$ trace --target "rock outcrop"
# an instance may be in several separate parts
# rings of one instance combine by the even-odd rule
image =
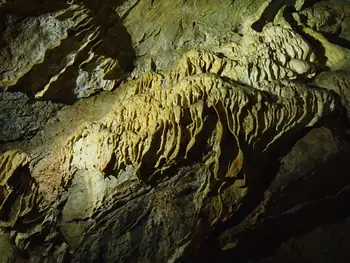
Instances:
[[[264,240],[275,240],[276,246],[290,237],[293,231],[304,234],[328,220],[324,208],[334,213],[334,220],[347,216],[337,212],[348,200],[350,182],[346,170],[350,148],[347,132],[349,117],[349,50],[346,44],[346,28],[344,24],[350,16],[348,4],[305,1],[222,0],[215,2],[204,0],[149,1],[143,0],[113,1],[57,1],[49,6],[45,1],[33,0],[26,4],[18,1],[0,1],[0,11],[6,22],[1,30],[3,38],[0,48],[0,123],[0,261],[5,262],[202,262],[240,260],[245,263],[250,258],[248,251],[254,248],[261,257],[264,249],[272,251]],[[318,221],[306,222],[311,213],[319,215]]]
[[[106,15],[97,10],[95,5],[84,1],[62,1],[56,5],[42,7],[47,9],[47,13],[36,17],[30,17],[24,20],[27,11],[16,17],[10,10],[7,15],[8,25],[4,31],[4,42],[0,54],[1,72],[0,85],[4,88],[11,88],[16,86],[24,92],[38,98],[70,103],[79,98],[87,97],[99,90],[110,90],[114,88],[115,83],[124,78],[123,69],[127,70],[127,63],[132,64],[133,56],[131,51],[121,49],[118,45],[118,41],[112,45],[114,35],[107,31],[113,22],[117,23],[119,17],[102,17]],[[20,3],[5,4],[4,11],[19,8]],[[120,55],[114,50],[125,52],[124,59],[120,59]],[[130,62],[125,63],[125,55]],[[119,34],[127,34],[119,30]]]
[[[1,110],[0,117],[1,126],[0,135],[0,142],[18,141],[19,140],[28,139],[32,137],[41,129],[42,129],[49,119],[55,116],[58,110],[62,108],[63,105],[59,104],[54,104],[49,102],[32,100],[22,93],[18,92],[0,92],[0,106]]]

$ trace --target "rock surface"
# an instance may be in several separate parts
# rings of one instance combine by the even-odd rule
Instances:
[[[301,261],[318,262],[315,254],[299,255],[302,248],[319,239],[318,228],[325,233],[337,233],[348,227],[345,222],[331,228],[323,225],[348,220],[349,182],[347,164],[350,160],[350,141],[346,132],[349,124],[349,50],[346,24],[350,16],[349,4],[341,1],[223,0],[216,1],[200,0],[150,1],[146,0],[72,1],[58,0],[50,5],[41,0],[0,2],[0,12],[5,22],[0,29],[3,39],[0,45],[0,143],[0,259],[4,262],[229,262],[265,262],[265,257],[280,263],[285,256]],[[292,242],[299,244],[295,251]],[[320,246],[331,246],[321,241]]]
[[[348,218],[342,222],[330,224],[322,227],[318,227],[312,231],[297,238],[292,238],[283,243],[279,249],[275,252],[274,256],[259,260],[249,261],[251,263],[263,263],[267,262],[271,263],[276,262],[299,262],[303,263],[310,262],[328,263],[335,262],[344,263],[348,261],[349,255],[348,245],[350,241],[348,234],[350,223]]]
[[[13,9],[19,8],[20,3],[3,7],[9,24],[3,33],[5,41],[0,52],[1,70],[0,85],[4,88],[16,87],[20,90],[37,98],[41,98],[69,103],[73,102],[78,98],[87,97],[99,90],[112,90],[115,83],[123,79],[124,74],[120,64],[126,69],[129,62],[125,62],[125,56],[132,62],[133,58],[132,52],[118,46],[119,40],[114,43],[115,36],[108,31],[112,24],[119,19],[117,15],[111,17],[96,10],[97,6],[78,1],[58,1],[57,5],[43,6],[43,13],[46,8],[46,13],[39,16],[13,22],[11,21]],[[119,35],[128,34],[121,29],[121,24],[114,29],[119,30]],[[19,18],[30,14],[30,10],[23,10],[24,14]],[[123,51],[126,55],[115,53]]]
[[[0,132],[0,142],[7,142],[28,139],[34,136],[47,122],[50,118],[54,116],[63,105],[40,101],[31,101],[25,94],[17,92],[13,93],[7,92],[0,92],[0,122],[2,126]]]
[[[315,85],[333,91],[340,96],[341,101],[347,111],[349,117],[350,103],[350,71],[345,69],[341,70],[339,70],[333,71],[323,72],[316,77],[314,81]]]

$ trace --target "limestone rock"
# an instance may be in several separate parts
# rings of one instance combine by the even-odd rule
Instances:
[[[144,1],[128,1],[118,9],[121,17],[124,17],[124,24],[131,36],[133,41],[136,54],[140,59],[136,65],[143,65],[145,59],[152,57],[158,66],[159,69],[172,67],[175,61],[185,52],[194,48],[203,48],[229,42],[236,38],[236,34],[233,28],[241,21],[236,16],[238,13],[233,5],[231,0],[219,0],[214,2],[206,0],[202,0],[186,1],[182,0],[168,1]],[[141,74],[144,73],[144,69],[140,69]],[[144,23],[137,23],[141,19]]]
[[[235,43],[228,44],[216,49],[216,53],[208,51],[195,50],[188,52],[171,72],[167,82],[178,81],[179,76],[185,76],[195,74],[209,72],[258,88],[272,81],[283,79],[310,78],[315,75],[315,67],[313,63],[315,60],[315,55],[312,51],[310,45],[302,37],[291,30],[276,26],[271,25],[264,28],[263,33],[257,33],[253,32],[244,36],[239,44]]]
[[[313,230],[315,226],[335,222],[343,217],[346,209],[350,182],[348,177],[345,163],[349,162],[349,143],[343,135],[335,135],[333,131],[323,127],[314,129],[309,132],[295,144],[291,146],[291,150],[281,159],[281,164],[278,168],[277,176],[272,179],[264,193],[264,197],[247,218],[244,218],[241,222],[237,221],[234,227],[226,229],[216,236],[220,251],[213,250],[213,240],[207,243],[201,251],[208,251],[203,255],[199,255],[196,262],[214,254],[224,262],[228,262],[231,257],[251,259],[247,262],[261,262],[256,258],[265,257],[266,253],[271,254],[270,260],[274,262],[287,253],[291,256],[295,256],[302,260],[306,259],[305,255],[300,255],[289,247],[290,251],[285,251],[289,246],[285,244],[274,253],[273,249],[279,247],[282,242],[292,236],[288,242],[302,243],[309,247],[313,246],[305,241],[306,237],[299,238],[298,236],[310,232],[310,235],[316,235]],[[334,170],[339,180],[335,180],[328,184],[323,184],[325,178],[329,176],[329,167],[338,167]],[[246,252],[254,248],[257,254],[247,256]],[[242,205],[240,213],[246,213],[248,208]],[[319,262],[319,257],[313,257],[311,262]],[[339,251],[345,256],[347,251],[343,249]],[[267,243],[265,238],[269,238],[271,242]],[[273,238],[278,231],[278,238]],[[250,202],[254,202],[254,197],[252,196]],[[266,175],[270,173],[267,167]],[[249,201],[245,204],[249,207]],[[317,242],[323,243],[322,239]]]
[[[31,101],[27,96],[22,93],[17,92],[13,93],[7,92],[0,92],[0,121],[1,125],[0,136],[0,141],[5,142],[13,141],[23,139],[28,139],[34,136],[46,123],[63,105],[55,104],[49,102]]]
[[[343,69],[345,70],[341,70],[324,72],[320,74],[315,78],[314,82],[316,85],[329,90],[333,91],[339,95],[342,103],[345,107],[347,111],[349,119],[350,117],[349,113],[350,107],[350,71]]]
[[[3,61],[2,82],[4,87],[15,85],[20,90],[43,99],[71,103],[80,98],[88,97],[102,90],[111,90],[126,78],[125,71],[131,71],[134,57],[138,57],[134,73],[137,77],[144,72],[148,59],[154,59],[157,70],[171,67],[182,54],[194,48],[210,48],[231,43],[240,37],[233,31],[239,27],[243,13],[269,9],[269,1],[254,1],[250,4],[245,2],[237,1],[232,5],[231,0],[222,0],[215,3],[212,8],[207,0],[196,1],[192,3],[180,0],[167,3],[161,3],[157,1],[118,1],[108,4],[98,5],[91,1],[62,2],[62,5],[53,5],[54,9],[47,8],[46,14],[36,17],[31,17],[23,22],[8,24],[4,34],[6,41],[1,53]],[[253,75],[266,75],[266,78],[274,78],[273,74],[295,76],[292,71],[302,67],[303,76],[313,77],[314,71],[313,65],[305,65],[294,68],[294,64],[288,69],[280,69],[279,61],[271,57],[277,64],[270,64],[265,54],[266,61],[261,60],[262,65],[256,65],[255,54],[248,65],[242,66],[240,71],[250,71],[251,63],[257,67],[257,73],[253,68]],[[283,39],[282,34],[269,28],[261,36],[263,45],[269,45],[268,33]],[[290,29],[288,41],[301,38]],[[244,49],[251,52],[258,47],[259,42]],[[271,47],[263,52],[279,52],[277,47]],[[299,11],[303,5],[303,1],[298,1],[294,4]],[[140,24],[135,21],[144,17],[144,23]],[[167,10],[178,10],[169,16]],[[34,43],[43,43],[33,48],[29,48]],[[318,15],[311,12],[310,19]],[[289,43],[293,46],[298,46],[298,43]],[[25,22],[31,25],[28,30]],[[38,36],[35,42],[32,35]],[[29,5],[23,9],[28,12]],[[287,52],[293,58],[300,59]],[[21,32],[15,36],[14,31]],[[240,58],[242,54],[235,54]]]
[[[13,85],[36,64],[41,63],[44,58],[46,50],[51,49],[59,45],[61,40],[67,37],[67,33],[68,25],[51,16],[43,16],[36,18],[29,18],[21,23],[8,27],[3,36],[5,40],[4,46],[0,51],[0,60],[1,68],[0,85],[5,88]]]
[[[324,55],[326,59],[326,61],[325,65],[331,69],[335,70],[338,69],[342,68],[346,62],[350,57],[350,50],[337,45],[332,43],[324,36],[320,33],[310,28],[303,28],[304,32],[315,39],[321,46],[324,51]]]
[[[117,1],[55,1],[50,8],[46,1],[32,0],[23,6],[19,0],[2,2],[0,13],[5,15],[5,21],[0,30],[6,37],[1,45],[2,73],[0,80],[7,91],[1,92],[0,113],[5,125],[0,161],[0,242],[5,244],[0,252],[10,262],[16,249],[26,262],[206,262],[213,256],[219,262],[238,260],[240,255],[251,255],[281,233],[286,239],[291,230],[305,225],[304,232],[311,227],[306,218],[316,211],[316,215],[337,214],[336,203],[347,204],[349,181],[345,167],[349,161],[349,145],[344,123],[339,122],[348,106],[346,67],[349,56],[348,48],[333,39],[341,35],[348,11],[327,5],[315,4],[311,1],[218,0],[162,1],[135,0]],[[65,107],[39,99],[73,104]],[[319,73],[328,68],[339,70]],[[21,129],[17,129],[12,119],[16,120]]]
[[[281,159],[281,164],[278,172],[268,191],[272,194],[283,191],[286,186],[291,185],[293,181],[297,181],[304,176],[308,176],[308,173],[317,167],[324,164],[327,160],[331,160],[333,156],[338,154],[345,150],[346,150],[346,145],[343,141],[332,134],[332,131],[326,128],[318,128],[310,131],[300,140],[296,143],[288,154]]]
[[[0,233],[0,261],[6,263],[10,263],[15,262],[15,249],[10,238],[7,233],[1,232]]]
[[[0,227],[3,228],[14,227],[18,220],[25,220],[35,207],[36,206],[37,190],[28,170],[25,167],[28,161],[28,156],[24,153],[17,151],[9,151],[1,155],[0,164],[1,169],[0,180],[1,200],[0,215],[1,213],[0,222]]]
[[[322,2],[316,4],[313,6],[302,10],[298,14],[302,16],[301,19],[311,28],[318,31],[323,32],[336,33],[339,28],[344,17],[344,13],[333,9],[329,6]]]
[[[328,68],[333,70],[347,67],[346,66],[346,62],[349,57],[349,44],[347,38],[346,28],[348,23],[347,22],[350,16],[350,5],[345,1],[320,1],[320,2],[297,12],[290,14],[293,18],[294,27],[299,26],[302,30],[302,35],[306,38],[308,38],[315,47],[315,52],[318,53],[319,60],[317,63],[322,69],[322,64]]]
[[[350,26],[349,20],[350,22],[350,15],[346,17],[345,17],[343,21],[342,22],[341,26],[342,30],[340,34],[338,35],[343,39],[344,39],[348,41],[350,41],[350,28],[349,24]]]
[[[39,225],[49,227],[51,235],[56,236],[56,207],[62,200],[66,200],[60,228],[71,248],[77,247],[76,261],[98,260],[96,251],[106,246],[109,252],[103,257],[108,261],[117,258],[124,261],[136,247],[141,249],[138,255],[133,254],[133,261],[161,261],[183,257],[198,237],[208,235],[216,224],[230,218],[246,195],[250,185],[246,180],[253,176],[246,165],[264,154],[271,154],[279,149],[284,142],[305,128],[313,126],[322,116],[334,113],[337,109],[335,98],[325,91],[288,82],[274,83],[256,89],[225,80],[214,74],[204,73],[180,77],[177,82],[164,88],[162,76],[152,73],[125,84],[122,88],[115,91],[116,103],[100,118],[92,122],[84,122],[63,132],[50,145],[36,145],[36,139],[44,136],[48,140],[57,129],[49,128],[36,136],[28,146],[30,174],[37,184],[38,197],[34,202],[43,212],[50,207],[50,211]],[[116,256],[113,243],[106,243],[110,238],[110,233],[103,230],[105,222],[116,222],[113,238],[123,249]],[[68,232],[74,222],[80,222],[76,229],[85,239],[75,238]],[[152,243],[157,234],[163,248],[156,252]],[[183,196],[174,199],[174,194],[185,192],[189,199],[182,201]],[[131,217],[137,218],[135,227],[128,228]],[[173,218],[179,218],[186,213],[186,225]],[[106,215],[117,204],[124,204],[121,208]],[[143,243],[136,243],[135,236],[142,235]],[[29,245],[31,234],[21,242]],[[200,213],[206,213],[207,219],[199,220]],[[141,223],[146,232],[137,234]],[[64,110],[75,111],[76,105]],[[187,190],[189,184],[183,184],[183,179],[193,186]],[[182,166],[188,166],[189,171],[182,171]],[[154,226],[162,226],[161,230],[155,231]],[[45,243],[50,244],[51,237]],[[171,222],[166,215],[171,215]],[[3,158],[10,154],[5,152]]]
[[[125,50],[117,45],[111,48],[110,43],[114,36],[100,28],[105,25],[105,20],[101,20],[99,15],[95,14],[89,5],[79,2],[59,6],[54,10],[50,10],[45,14],[38,17],[31,17],[21,22],[8,25],[4,33],[5,42],[0,52],[1,70],[0,85],[5,88],[13,86],[19,90],[36,97],[68,103],[72,103],[78,98],[87,97],[101,90],[111,90],[114,86],[115,82],[124,78],[124,74],[119,62],[126,67],[125,60],[121,59]],[[125,55],[132,60],[130,52]],[[115,21],[119,18],[115,17]]]
[[[293,28],[290,24],[286,15],[288,9],[292,8],[298,11],[302,9],[307,1],[303,0],[295,0],[291,1],[285,0],[270,0],[266,1],[252,1],[258,7],[255,12],[249,15],[248,19],[244,23],[243,21],[244,26],[243,28],[244,32],[248,31],[252,29],[256,31],[261,32],[266,25],[273,22],[277,25],[281,25],[287,28]]]
[[[297,237],[291,238],[282,243],[271,256],[256,260],[248,261],[251,263],[263,263],[267,262],[272,263],[282,261],[288,263],[296,262],[325,263],[338,262],[340,263],[347,262],[347,258],[349,257],[348,244],[350,242],[347,234],[349,229],[350,223],[348,218],[338,223],[331,223],[323,226],[319,226],[310,232]]]

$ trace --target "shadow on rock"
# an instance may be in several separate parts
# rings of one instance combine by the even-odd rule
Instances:
[[[350,200],[350,180],[348,173],[347,164],[350,160],[348,138],[337,131],[324,132],[323,128],[314,133],[298,145],[291,160],[300,154],[304,154],[303,150],[308,152],[304,158],[309,161],[299,164],[304,168],[295,167],[295,171],[287,169],[288,165],[282,170],[278,167],[279,173],[284,179],[276,184],[282,189],[275,191],[267,204],[263,204],[263,198],[255,195],[256,192],[261,192],[264,188],[256,179],[252,185],[260,185],[260,191],[254,189],[253,194],[246,200],[247,204],[243,204],[240,212],[227,222],[218,226],[213,234],[201,247],[196,254],[184,262],[232,262],[233,258],[237,262],[246,262],[268,256],[284,242],[292,237],[299,237],[308,233],[318,227],[341,222],[346,218],[350,216],[350,212],[347,208]],[[320,151],[321,159],[308,160],[308,156],[313,156],[315,151]],[[315,150],[310,150],[310,144],[318,145],[318,140],[325,140],[325,146],[316,146]],[[252,213],[252,208],[259,206],[259,201],[262,205],[262,209]],[[277,173],[268,168],[266,173],[270,170],[271,177]],[[266,177],[268,174],[261,173],[260,177]],[[301,177],[299,169],[305,170]],[[333,146],[338,141],[340,146]],[[328,154],[323,154],[324,150]]]
[[[80,98],[88,97],[100,91],[112,89],[127,77],[128,73],[132,71],[134,66],[134,60],[136,56],[132,46],[132,40],[130,35],[122,24],[122,20],[118,15],[114,9],[125,1],[98,1],[84,0],[79,3],[89,14],[89,22],[86,18],[73,28],[67,30],[68,37],[61,40],[60,45],[52,49],[45,50],[45,59],[40,63],[33,66],[30,71],[18,80],[17,84],[9,89],[12,91],[20,91],[25,93],[29,96],[42,100],[71,104]],[[64,10],[66,6],[56,4],[56,10],[47,10],[48,12]],[[57,16],[58,21],[66,19],[68,14]],[[31,11],[25,15],[32,15]],[[10,9],[14,12],[15,8]],[[70,61],[72,57],[74,60]]]
[[[128,72],[132,71],[135,58],[136,54],[132,46],[132,41],[131,37],[126,28],[122,24],[122,20],[115,11],[114,9],[125,2],[125,0],[102,0],[98,1],[88,0],[83,0],[84,5],[91,10],[94,15],[96,19],[96,24],[101,25],[100,34],[100,38],[102,41],[101,45],[96,49],[96,53],[100,54],[107,57],[113,58],[117,60],[124,71]]]

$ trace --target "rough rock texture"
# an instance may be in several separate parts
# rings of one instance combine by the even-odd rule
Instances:
[[[147,64],[150,59],[154,60],[155,65],[158,69],[168,67],[173,65],[178,57],[188,50],[201,47],[216,46],[220,44],[230,42],[238,37],[233,29],[237,22],[236,13],[231,0],[222,0],[214,1],[202,0],[186,1],[182,0],[168,1],[137,1],[128,1],[117,10],[124,19],[124,23],[133,40],[136,55],[142,57],[138,62],[141,72],[147,69]],[[140,18],[144,23],[138,23]],[[126,9],[132,4],[130,8]]]
[[[0,154],[0,262],[231,262],[259,261],[262,256],[279,262],[285,255],[294,253],[289,245],[294,239],[300,244],[309,244],[308,238],[293,236],[310,234],[314,239],[319,238],[312,230],[317,226],[327,231],[326,223],[335,223],[350,216],[345,207],[349,200],[348,168],[350,143],[347,133],[349,104],[349,54],[346,22],[349,17],[349,4],[340,1],[228,0],[211,1],[203,0],[151,1],[147,0],[71,1],[58,0],[49,5],[46,1],[32,0],[25,4],[22,0],[0,1],[0,14],[4,19],[0,32],[3,37],[0,44],[0,84],[3,89],[0,94],[1,149]],[[308,256],[297,256],[298,260],[303,261]],[[56,102],[71,104],[64,107]],[[283,242],[282,247],[273,252]]]
[[[119,31],[120,36],[127,33],[121,29],[121,25],[117,23],[119,16],[110,17],[104,13],[100,13],[95,5],[87,2],[62,1],[56,5],[46,6],[47,12],[39,16],[13,22],[11,10],[19,8],[16,4],[3,9],[9,24],[4,31],[3,35],[5,40],[0,52],[1,70],[0,85],[4,88],[15,85],[19,89],[35,97],[70,103],[77,98],[87,97],[99,90],[109,90],[113,89],[115,82],[123,78],[123,70],[120,64],[126,69],[133,60],[132,52],[120,46],[116,40],[112,47],[114,35],[108,30],[114,22],[118,24],[114,28]],[[127,45],[127,37],[123,43]],[[131,62],[125,62],[125,55],[127,59]],[[24,14],[30,11],[24,10]]]
[[[210,229],[224,218],[229,218],[247,192],[247,177],[253,176],[246,165],[253,162],[254,158],[278,149],[283,142],[304,128],[313,125],[323,116],[335,112],[337,105],[334,97],[325,91],[291,83],[274,83],[262,87],[262,91],[225,81],[216,75],[203,73],[181,78],[172,87],[162,88],[162,76],[152,73],[126,84],[116,92],[118,100],[103,118],[76,128],[72,133],[63,133],[54,143],[55,147],[49,144],[36,146],[37,137],[23,150],[32,158],[26,170],[39,186],[30,192],[39,191],[38,205],[43,211],[57,202],[73,177],[73,187],[78,187],[83,196],[76,196],[72,189],[62,215],[68,225],[75,221],[91,219],[98,225],[106,221],[126,218],[117,224],[123,228],[114,233],[115,242],[126,239],[125,230],[132,236],[138,228],[123,229],[130,220],[128,214],[138,213],[144,229],[151,223],[151,229],[142,235],[144,246],[141,254],[132,256],[135,261],[163,261],[173,257],[180,258],[193,245],[193,239],[202,239]],[[184,209],[178,204],[169,207],[161,205],[153,212],[155,193],[146,198],[150,189],[147,185],[159,189],[159,197],[163,203],[168,190],[170,197],[176,193],[185,191],[189,199],[185,207],[192,207],[187,217],[187,224],[174,231],[179,226],[177,221],[155,224],[164,224],[164,233],[158,228],[158,239],[165,247],[155,253],[152,243],[155,237],[151,233],[156,232],[153,220],[160,216],[166,219],[168,214],[181,218],[186,212],[178,212]],[[142,244],[130,244],[123,248],[125,252],[113,253],[114,245],[105,243],[110,234],[101,232],[99,227],[90,229],[81,251],[76,253],[76,260],[97,260],[96,250],[110,248],[111,252],[104,255],[105,260],[123,259]],[[27,160],[14,161],[17,155],[13,155],[12,150],[2,154],[6,167],[16,166],[5,172],[5,178],[10,178],[17,166],[27,165]],[[188,182],[184,186],[182,180],[170,187],[167,182],[181,176],[182,165],[190,168],[200,167],[201,173],[186,173],[183,177],[194,185],[188,191]],[[109,220],[103,216],[117,200],[132,210],[117,209]],[[48,135],[43,134],[42,141],[50,141],[44,136],[52,136],[48,130]],[[173,245],[174,240],[181,240],[177,247]],[[202,213],[207,214],[206,219],[199,219]],[[10,222],[14,223],[19,219],[10,217]],[[141,194],[143,202],[138,204],[138,199]],[[73,247],[79,241],[72,239]],[[211,193],[218,193],[211,197],[207,197]],[[83,201],[85,205],[77,205]]]
[[[13,227],[17,221],[22,220],[32,211],[36,204],[37,191],[34,183],[30,177],[24,166],[28,163],[28,156],[25,154],[18,151],[8,151],[1,155],[1,194],[3,201],[0,209],[2,218],[1,219],[1,227]]]
[[[310,262],[328,263],[335,262],[343,263],[348,262],[349,254],[348,244],[350,242],[348,234],[350,223],[348,218],[342,222],[330,224],[322,227],[318,227],[312,231],[297,238],[292,238],[283,243],[279,249],[275,252],[274,256],[258,260],[247,261],[251,263],[280,262],[299,262],[303,263]]]
[[[0,136],[0,142],[6,142],[27,139],[32,137],[46,124],[49,119],[55,115],[58,110],[62,107],[62,105],[50,103],[51,102],[34,101],[30,100],[25,94],[17,92],[13,93],[7,92],[0,92],[0,121],[1,125]]]
[[[50,16],[42,16],[37,18],[29,18],[17,25],[9,26],[3,34],[4,42],[4,47],[1,51],[1,58],[0,62],[2,66],[1,71],[1,86],[5,87],[5,88],[16,83],[19,78],[30,70],[34,65],[43,61],[46,49],[51,49],[59,45],[60,41],[67,37],[67,25]]]
[[[312,51],[308,43],[299,35],[290,30],[277,26],[270,25],[264,28],[262,33],[249,32],[241,39],[240,43],[231,43],[214,49],[216,52],[197,50],[193,50],[187,53],[180,61],[176,68],[171,70],[170,75],[170,80],[164,80],[169,83],[173,79],[177,80],[182,77],[203,72],[210,72],[254,87],[259,88],[275,80],[285,79],[310,78],[314,76],[315,72],[315,68],[312,62],[315,62],[315,55]]]
[[[288,262],[293,262],[296,258],[302,262],[335,262],[331,259],[347,259],[348,249],[342,247],[329,253],[328,257],[323,257],[322,250],[320,256],[312,255],[312,250],[300,255],[297,248],[287,245],[292,242],[313,250],[320,246],[327,246],[326,242],[320,238],[319,234],[312,231],[314,227],[329,229],[325,224],[334,224],[339,220],[350,215],[347,209],[349,194],[349,180],[346,165],[349,160],[349,146],[348,139],[327,128],[323,127],[311,130],[305,136],[292,146],[287,155],[281,159],[281,165],[273,169],[278,170],[276,176],[269,180],[267,189],[256,188],[256,194],[262,195],[237,211],[237,217],[228,222],[206,243],[193,260],[197,262],[204,260],[208,262],[213,262],[219,258],[221,262],[229,262],[235,257],[240,262],[260,262],[257,258],[268,257],[267,262],[279,262],[284,258]],[[329,238],[342,242],[342,236],[336,236],[337,232],[330,232]],[[299,235],[307,235],[317,243],[312,243]],[[336,175],[337,179],[330,181],[326,181],[330,174]],[[279,244],[288,238],[287,243],[278,248]],[[255,254],[248,254],[254,248]],[[264,172],[267,178],[270,173]],[[339,229],[344,225],[340,222]],[[237,220],[242,221],[237,224]]]
[[[13,262],[15,259],[15,254],[14,247],[10,238],[6,233],[0,232],[0,243],[2,248],[0,258],[1,262],[8,263]]]
[[[345,70],[340,70],[324,72],[320,74],[315,78],[314,83],[320,87],[333,91],[339,95],[341,99],[342,103],[346,108],[348,112],[348,116],[350,116],[349,114],[350,106],[350,71],[343,69]]]

